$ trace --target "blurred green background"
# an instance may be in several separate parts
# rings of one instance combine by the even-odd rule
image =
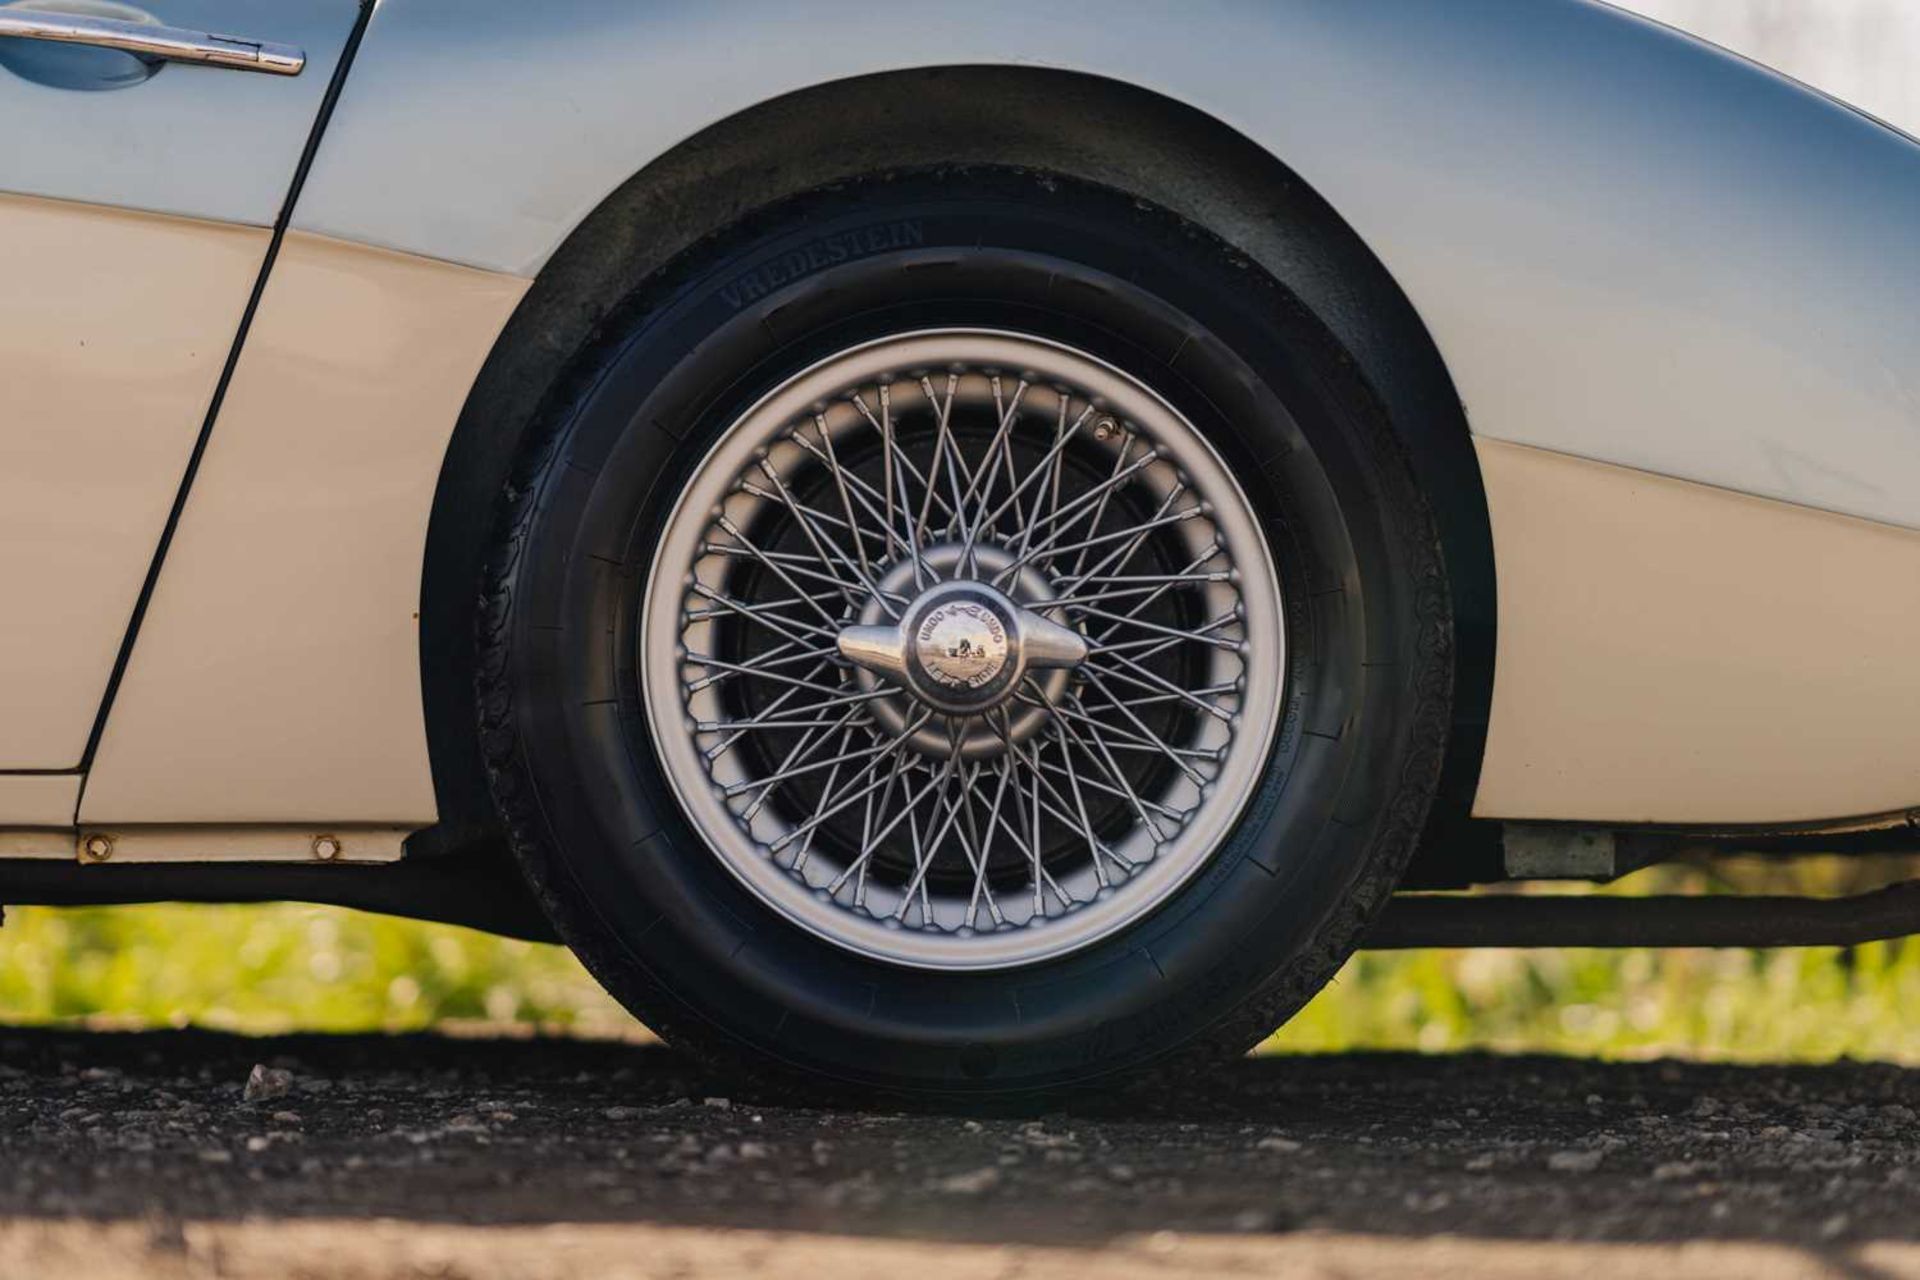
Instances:
[[[0,932],[0,1023],[74,1022],[110,1026],[198,1025],[241,1032],[403,1030],[442,1026],[606,1036],[644,1035],[561,948],[500,939],[466,930],[311,906],[224,907],[168,905],[78,910],[13,908]],[[1735,1061],[1822,1061],[1844,1056],[1920,1063],[1920,939],[1853,948],[1768,951],[1501,951],[1362,954],[1266,1048],[1280,1053],[1353,1049],[1546,1051],[1612,1057],[1667,1055]],[[1662,867],[1630,877],[1604,892],[1861,891],[1910,872],[1884,863],[1834,859],[1793,865],[1739,864],[1726,868]]]

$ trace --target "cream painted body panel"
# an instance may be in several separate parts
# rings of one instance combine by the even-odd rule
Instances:
[[[74,825],[81,787],[81,777],[77,774],[0,774],[0,831],[12,828],[70,828]]]
[[[80,810],[84,824],[358,822],[425,827],[436,819],[421,708],[417,610],[423,548],[433,490],[455,419],[485,356],[528,283],[521,279],[293,233],[284,241],[106,727]]]
[[[0,633],[0,769],[70,769],[80,762],[135,603],[268,244],[267,230],[128,212],[90,205],[0,195],[0,448],[0,600],[6,603]]]
[[[1880,813],[1920,804],[1920,533],[1484,438],[1476,443],[1489,501],[1499,580],[1498,654],[1489,738],[1475,810],[1482,817],[1688,824],[1801,823]]]
[[[0,860],[29,859],[39,861],[72,861],[76,856],[74,833],[69,829],[28,828],[24,829],[0,828]]]

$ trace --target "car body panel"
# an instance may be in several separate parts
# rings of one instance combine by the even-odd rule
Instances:
[[[0,44],[0,274],[8,283],[0,302],[0,598],[8,603],[8,624],[0,635],[0,770],[80,768],[144,581],[262,265],[330,75],[358,18],[357,0],[287,0],[269,7],[233,0],[165,0],[167,21],[208,30],[246,32],[261,22],[308,54],[300,77],[267,76],[180,65],[150,66],[123,52],[13,39]],[[118,4],[106,13],[139,19],[142,11]],[[68,0],[12,7],[70,9]]]
[[[458,411],[487,352],[528,281],[293,232],[282,243],[100,742],[80,813],[85,824],[353,822],[424,827],[436,818],[421,706],[418,625],[420,566],[434,485]]]
[[[307,55],[300,75],[283,77],[180,65],[163,65],[149,80],[92,92],[37,83],[0,66],[0,190],[265,227],[281,213],[300,156],[326,89],[358,15],[358,0],[275,0],[270,5],[237,0],[148,0],[155,16],[169,25],[295,45]],[[74,60],[102,52],[66,45],[46,55]],[[63,11],[63,0],[23,0],[12,7]],[[27,41],[7,41],[8,50],[27,53]]]
[[[64,774],[24,774],[0,775],[0,829],[69,827],[74,823],[82,779],[78,773]],[[0,842],[0,856],[16,856],[16,852]]]
[[[871,8],[842,0],[797,9],[769,0],[698,6],[579,0],[528,6],[505,0],[395,0],[379,8],[294,220],[308,230],[529,276],[607,193],[673,146],[747,107],[804,87],[887,70],[979,64],[1045,66],[1117,79],[1207,112],[1289,165],[1351,224],[1413,300],[1452,374],[1476,433],[1906,526],[1920,526],[1920,307],[1920,147],[1842,105],[1680,33],[1586,0],[1361,0],[1355,2],[1208,0],[1174,9],[1142,0],[1103,5],[1097,22],[1070,0],[988,0],[963,7],[931,2],[894,15],[885,39],[848,38],[871,24]]]
[[[1499,660],[1476,812],[1508,819],[1578,819],[1605,824],[1804,824],[1905,809],[1920,799],[1913,768],[1920,754],[1920,664],[1913,660],[1913,638],[1920,633],[1920,532],[1484,438],[1477,443],[1500,570]]]
[[[0,769],[73,769],[80,764],[140,590],[266,250],[267,230],[24,197],[0,195],[0,386],[0,597],[7,603],[0,635]]]
[[[530,277],[608,192],[701,130],[784,93],[865,74],[964,64],[1045,67],[1121,80],[1209,114],[1290,166],[1345,218],[1409,295],[1452,375],[1479,443],[1503,474],[1494,507],[1502,625],[1483,816],[1720,823],[1836,818],[1900,804],[1882,772],[1830,778],[1837,709],[1859,709],[1881,750],[1912,752],[1872,699],[1886,670],[1882,648],[1849,665],[1768,641],[1752,668],[1724,661],[1725,628],[1704,627],[1642,683],[1596,684],[1586,660],[1622,657],[1591,633],[1601,600],[1629,613],[1688,588],[1745,619],[1761,613],[1767,584],[1744,545],[1710,536],[1640,589],[1633,577],[1670,550],[1657,538],[1608,538],[1602,504],[1576,530],[1551,527],[1558,467],[1505,466],[1509,449],[1605,464],[1579,495],[1661,507],[1664,528],[1712,525],[1733,490],[1760,546],[1794,528],[1849,565],[1891,572],[1920,516],[1920,316],[1920,146],[1789,81],[1670,31],[1586,0],[1370,0],[1347,4],[1205,0],[1177,11],[1139,0],[1103,7],[1098,23],[1066,0],[920,5],[870,41],[871,11],[835,0],[800,11],[765,0],[693,7],[605,0],[388,0],[377,9],[305,188],[114,706],[82,806],[86,823],[429,823],[435,816],[418,691],[420,553],[440,466],[462,399]],[[1640,730],[1677,734],[1667,750],[1752,753],[1764,785],[1742,784],[1738,753],[1695,767],[1696,796],[1659,786]],[[1753,740],[1729,709],[1772,695],[1818,732]],[[1727,715],[1725,725],[1682,723],[1684,706]],[[1605,707],[1552,682],[1609,689]]]
[[[884,41],[846,40],[865,12],[835,3],[796,14],[767,0],[700,8],[570,0],[562,11],[461,0],[395,0],[376,13],[362,59],[295,217],[298,226],[529,276],[604,195],[674,145],[725,117],[784,92],[840,78],[918,66],[1022,62],[1117,78],[1205,111],[1289,164],[1350,222],[1409,295],[1453,376],[1478,440],[1507,441],[1691,481],[1705,511],[1723,488],[1781,500],[1781,523],[1800,523],[1792,503],[1899,526],[1920,526],[1920,308],[1920,147],[1785,78],[1654,24],[1584,0],[1373,0],[1349,5],[1211,3],[1181,11],[1174,40],[1162,5],[1114,4],[1094,23],[1063,2],[927,7]],[[1658,716],[1671,665],[1642,686],[1648,700],[1581,709],[1578,696],[1532,701],[1544,679],[1579,685],[1589,674],[1543,650],[1552,627],[1501,638],[1483,815],[1732,822],[1845,815],[1903,801],[1880,772],[1843,786],[1776,738],[1769,788],[1647,789],[1645,744],[1630,733],[1595,733],[1588,712],[1699,736],[1700,750],[1754,745]],[[1559,619],[1572,583],[1499,569],[1502,618]],[[1770,666],[1810,711],[1847,675],[1806,650],[1806,670]],[[1742,696],[1723,663],[1694,688],[1699,706]],[[1584,549],[1611,562],[1614,582],[1636,572],[1628,543]],[[1729,582],[1752,587],[1733,547],[1717,545]],[[1509,477],[1496,503],[1525,503],[1524,477]],[[1577,758],[1595,785],[1569,790],[1566,765]],[[1719,761],[1719,777],[1738,779],[1735,754]],[[1005,31],[1027,36],[1010,56]]]

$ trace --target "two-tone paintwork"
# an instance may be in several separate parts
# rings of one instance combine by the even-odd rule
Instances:
[[[1685,37],[1587,0],[1115,3],[1095,22],[1066,0],[913,5],[873,39],[870,10],[837,0],[799,10],[765,0],[694,6],[601,0],[386,0],[377,10],[292,216],[292,226],[110,717],[79,819],[97,823],[430,823],[414,605],[432,485],[461,400],[526,282],[609,191],[703,129],[769,98],[828,81],[931,66],[1016,64],[1108,76],[1196,108],[1263,147],[1316,189],[1372,249],[1414,303],[1458,388],[1485,460],[1515,446],[1628,478],[1571,487],[1620,505],[1635,538],[1585,508],[1542,506],[1557,467],[1488,465],[1500,591],[1500,648],[1481,811],[1489,816],[1661,822],[1812,821],[1920,801],[1902,789],[1920,750],[1920,715],[1871,716],[1873,752],[1836,757],[1847,709],[1910,696],[1902,641],[1920,622],[1920,601],[1887,582],[1920,574],[1920,200],[1920,147],[1831,101]],[[1679,691],[1712,708],[1767,700],[1814,723],[1802,741],[1775,734],[1747,770],[1754,735],[1685,723]],[[173,193],[115,202],[247,222],[236,176],[213,168],[196,202]],[[1751,495],[1752,538],[1694,537],[1684,512],[1719,511],[1720,489]],[[1764,625],[1771,590],[1788,625],[1757,663],[1724,660],[1734,618]],[[1771,577],[1749,557],[1806,525],[1810,507],[1839,519]],[[1693,761],[1702,785],[1677,788],[1647,765],[1645,727]],[[1638,665],[1596,673],[1594,629],[1606,625],[1643,640],[1600,650]],[[22,144],[0,139],[0,186],[13,186]],[[1872,600],[1873,628],[1841,615],[1848,600]],[[1686,571],[1636,572],[1665,558]]]
[[[1019,64],[1108,76],[1192,106],[1256,142],[1312,185],[1360,235],[1415,303],[1461,393],[1473,432],[1888,522],[1920,527],[1920,148],[1843,106],[1672,30],[1585,0],[1200,0],[1175,7],[1146,0],[1102,4],[1097,22],[1074,0],[989,0],[911,5],[871,40],[872,7],[847,0],[798,7],[770,0],[699,6],[590,0],[531,6],[507,0],[396,0],[379,10],[294,218],[306,230],[530,277],[590,210],[633,173],[718,120],[807,85],[914,67]]]

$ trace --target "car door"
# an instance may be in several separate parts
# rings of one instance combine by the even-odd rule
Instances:
[[[198,443],[333,74],[360,17],[360,0],[149,0],[145,9],[106,0],[18,0],[0,6],[0,819],[47,820],[7,811],[9,794],[36,796],[36,816],[56,811],[62,791],[45,785],[46,775],[69,774],[74,793],[100,706]]]

